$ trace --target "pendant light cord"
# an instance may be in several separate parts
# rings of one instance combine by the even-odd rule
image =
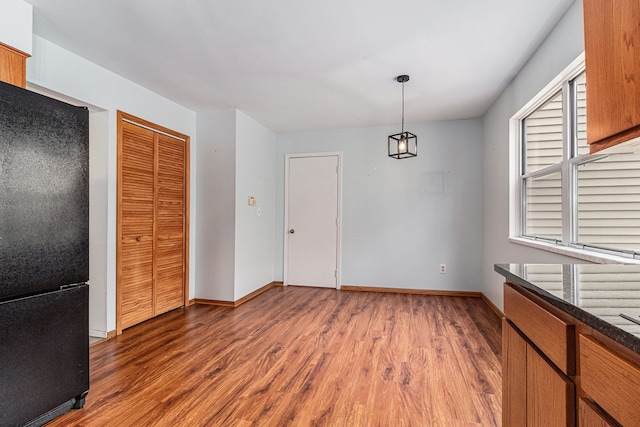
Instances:
[[[401,133],[404,133],[404,90],[405,82],[402,82],[402,118]]]

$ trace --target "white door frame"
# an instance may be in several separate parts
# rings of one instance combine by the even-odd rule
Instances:
[[[283,285],[288,286],[288,228],[289,220],[288,216],[289,206],[289,160],[293,158],[322,157],[337,157],[338,164],[337,177],[337,216],[336,267],[337,272],[336,285],[337,290],[341,288],[341,258],[342,214],[342,152],[315,152],[313,153],[297,153],[285,155],[285,166],[284,225],[283,235],[284,243],[284,254]]]

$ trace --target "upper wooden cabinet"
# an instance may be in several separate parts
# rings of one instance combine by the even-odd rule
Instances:
[[[591,153],[640,137],[640,0],[584,0],[585,59],[587,84],[587,141],[590,145]]]
[[[26,87],[26,59],[28,55],[0,43],[0,81],[12,84],[24,88]]]

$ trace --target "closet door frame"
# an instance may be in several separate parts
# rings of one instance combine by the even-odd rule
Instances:
[[[185,146],[184,171],[184,257],[183,304],[186,308],[189,304],[189,264],[190,194],[190,137],[167,128],[118,110],[117,115],[117,172],[116,229],[116,334],[120,335],[123,329],[122,324],[122,289],[121,285],[122,273],[122,266],[121,262],[122,250],[122,183],[123,131],[123,123],[126,122],[184,141]],[[157,152],[155,155],[154,167],[157,165]],[[154,181],[157,181],[157,172],[154,172]],[[154,188],[154,201],[158,189]],[[154,261],[154,275],[155,273],[155,259]]]

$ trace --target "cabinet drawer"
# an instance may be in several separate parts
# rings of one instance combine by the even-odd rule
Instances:
[[[514,289],[510,286],[505,284],[504,291],[504,311],[506,316],[562,371],[569,376],[575,374],[575,343],[574,326],[565,322]]]
[[[640,367],[626,360],[609,350],[592,338],[581,334],[579,340],[580,354],[579,361],[580,365],[581,387],[586,394],[610,415],[623,425],[627,426],[636,425],[640,419]]]

